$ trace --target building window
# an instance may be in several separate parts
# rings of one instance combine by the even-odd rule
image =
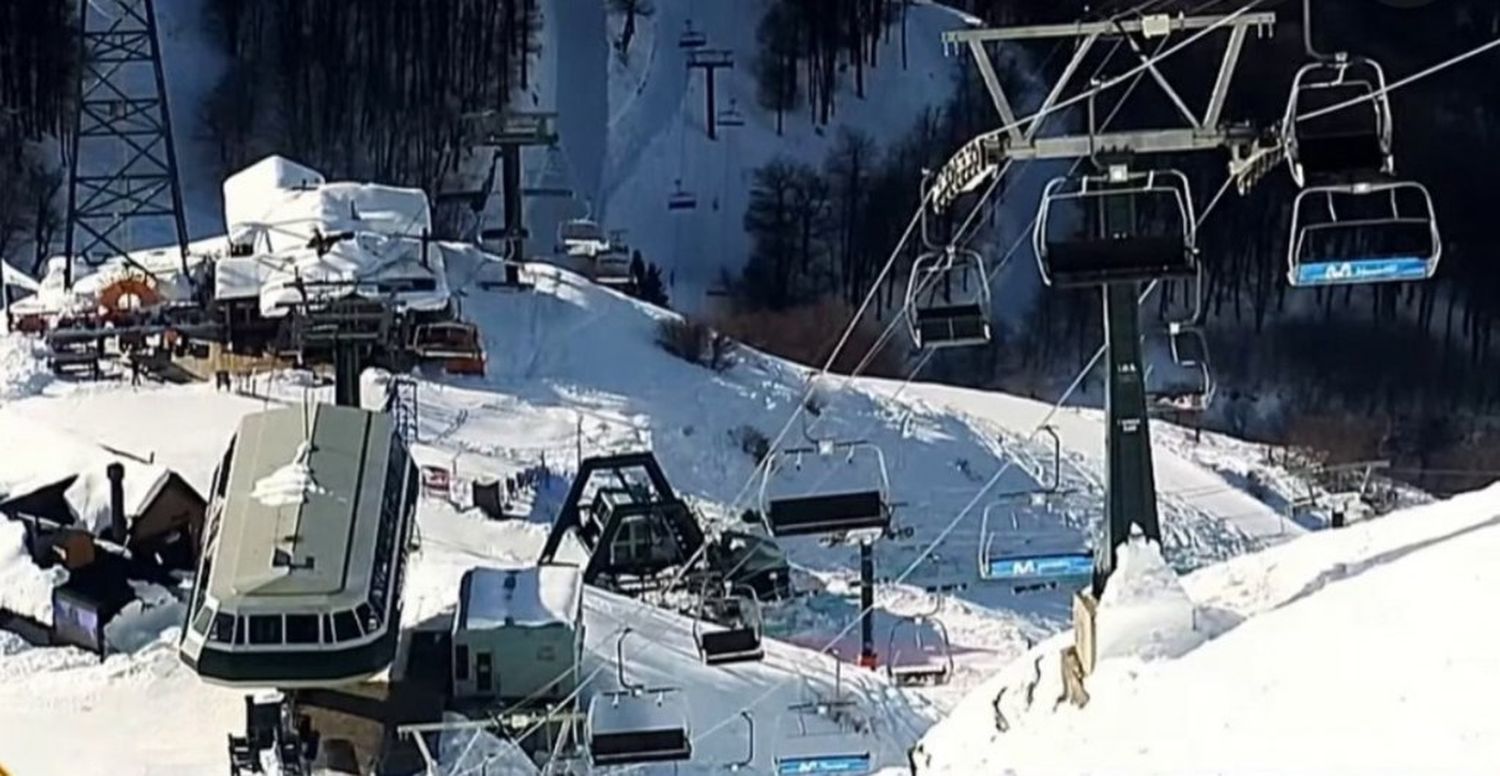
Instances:
[[[233,615],[218,613],[214,617],[208,636],[208,640],[223,643],[229,643],[233,640],[235,620]]]
[[[454,676],[457,681],[467,681],[469,677],[469,651],[467,645],[460,644],[454,647]]]
[[[358,621],[353,611],[349,610],[343,610],[334,614],[334,622],[336,638],[339,642],[357,639],[361,636]]]
[[[199,635],[205,635],[212,618],[213,614],[212,610],[207,607],[200,606],[193,620],[192,627],[192,631]]]
[[[266,645],[282,643],[282,619],[280,615],[257,615],[248,617],[249,634],[248,639],[250,645]]]
[[[285,633],[287,643],[294,644],[314,644],[319,642],[319,627],[317,615],[304,614],[286,615]]]

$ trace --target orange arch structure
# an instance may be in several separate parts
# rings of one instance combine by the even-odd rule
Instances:
[[[142,278],[131,276],[127,276],[111,282],[100,291],[98,299],[99,305],[106,316],[125,314],[137,309],[149,308],[160,304],[163,298],[153,284]]]

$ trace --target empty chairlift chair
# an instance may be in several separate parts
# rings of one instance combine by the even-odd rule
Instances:
[[[911,336],[918,347],[942,348],[982,344],[990,341],[990,291],[984,261],[978,252],[949,245],[942,250],[922,253],[913,264],[905,298],[906,314]]]
[[[687,50],[699,49],[707,45],[707,40],[706,33],[695,28],[691,18],[685,20],[683,30],[679,37],[678,42],[680,48]]]
[[[1131,171],[1116,164],[1106,173],[1055,178],[1045,186],[1033,232],[1033,245],[1044,282],[1055,287],[1081,287],[1113,282],[1138,282],[1164,278],[1193,276],[1197,270],[1196,231],[1189,180],[1176,170]]]
[[[419,359],[442,362],[445,371],[454,374],[484,375],[486,361],[479,330],[474,324],[460,321],[450,321],[419,325],[413,332],[412,351]]]
[[[591,700],[585,721],[590,759],[595,767],[601,767],[690,760],[692,756],[691,734],[687,714],[676,687],[651,688],[629,682],[625,674],[624,639],[633,631],[627,627],[617,639],[617,667],[620,690],[599,694]]]
[[[887,675],[895,684],[904,686],[928,684],[933,685],[945,684],[953,675],[954,663],[950,636],[945,625],[937,616],[942,606],[942,598],[938,597],[933,612],[910,617],[903,617],[894,624],[888,636],[887,655]]]
[[[720,665],[761,660],[764,656],[762,640],[763,628],[760,602],[753,589],[741,586],[730,595],[712,595],[705,590],[701,596],[698,615],[693,624],[693,634],[702,658],[707,665]],[[726,626],[720,630],[702,630],[703,620],[712,617]]]
[[[1394,172],[1391,111],[1383,69],[1373,60],[1339,54],[1329,61],[1313,62],[1302,67],[1295,76],[1282,122],[1282,141],[1291,175],[1299,187],[1330,180],[1368,179]],[[1319,112],[1350,100],[1368,97],[1365,102],[1327,113]]]
[[[781,717],[781,728],[774,761],[776,776],[805,776],[831,774],[843,776],[859,776],[871,773],[872,759],[868,749],[857,742],[858,734],[837,723],[832,717],[832,712],[817,704],[798,704],[789,707],[789,713]]]
[[[722,127],[728,127],[732,128],[745,126],[746,121],[745,115],[738,108],[736,99],[731,98],[728,107],[718,111],[717,116],[717,124]]]
[[[1425,280],[1433,276],[1442,255],[1442,242],[1430,193],[1422,184],[1414,182],[1371,182],[1312,186],[1301,190],[1294,201],[1288,256],[1288,284],[1301,287]]]
[[[890,529],[889,482],[884,457],[879,448],[869,443],[818,441],[815,446],[773,451],[763,471],[761,486],[761,508],[769,531],[774,538],[809,535],[840,534],[853,538],[882,535]],[[843,474],[832,486],[824,486],[835,474]],[[829,471],[841,467],[845,471]]]
[[[560,250],[569,256],[594,256],[608,249],[610,244],[599,224],[591,219],[581,218],[560,222],[557,228],[557,239]]]
[[[669,195],[667,205],[669,211],[683,211],[697,209],[697,197],[684,187],[680,178],[675,180],[674,189]]]
[[[980,541],[979,574],[982,579],[1010,585],[1016,593],[1060,587],[1081,587],[1092,580],[1094,569],[1093,551],[1065,525],[1047,527],[1032,518],[1025,527],[1013,505],[995,502],[986,506],[982,517]],[[991,516],[993,508],[998,506],[1012,506],[1012,513],[1008,533],[1001,529],[991,530]],[[1034,505],[1045,506],[1046,496],[1038,493]]]

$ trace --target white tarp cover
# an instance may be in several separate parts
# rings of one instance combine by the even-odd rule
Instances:
[[[576,624],[579,616],[583,582],[580,567],[568,565],[544,565],[511,569],[477,567],[468,572],[467,598],[460,603],[464,616],[459,619],[469,629],[487,629],[508,624],[533,627],[562,623],[571,626]]]

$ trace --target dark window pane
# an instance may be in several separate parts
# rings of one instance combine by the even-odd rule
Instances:
[[[359,638],[361,634],[358,622],[353,611],[345,610],[337,612],[334,616],[334,622],[337,641],[347,641]]]
[[[467,645],[457,645],[454,649],[454,674],[456,680],[465,681],[469,678],[469,653]]]
[[[233,638],[235,619],[232,615],[220,613],[215,616],[208,636],[209,640],[228,644]]]
[[[319,642],[318,617],[314,615],[299,614],[286,616],[286,639],[288,643],[297,644],[307,644]]]
[[[247,619],[242,616],[236,618],[237,627],[235,628],[233,644],[242,645],[246,643],[248,630]]]
[[[249,643],[253,645],[262,644],[282,644],[282,619],[280,615],[259,615],[249,617]]]
[[[322,618],[323,622],[322,627],[322,641],[325,643],[331,643],[335,641],[335,633],[332,616],[325,613]]]

